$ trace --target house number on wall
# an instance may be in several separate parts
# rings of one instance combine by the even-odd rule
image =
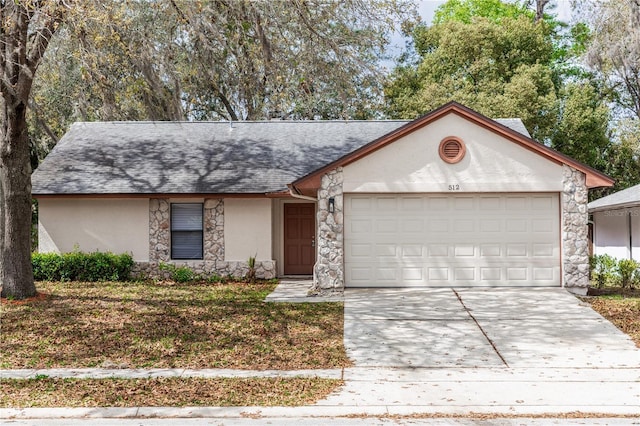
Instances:
[[[458,184],[452,184],[448,185],[448,190],[451,191],[459,191],[460,189],[460,185]]]

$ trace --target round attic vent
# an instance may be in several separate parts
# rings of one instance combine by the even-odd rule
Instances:
[[[466,152],[466,148],[462,140],[456,137],[449,136],[443,139],[440,143],[439,150],[439,154],[442,160],[448,163],[452,164],[461,161],[464,156]]]

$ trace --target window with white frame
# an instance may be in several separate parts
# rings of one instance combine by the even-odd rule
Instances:
[[[171,206],[171,259],[203,259],[203,203],[173,203]]]

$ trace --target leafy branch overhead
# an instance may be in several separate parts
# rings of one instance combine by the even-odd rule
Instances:
[[[380,109],[382,74],[377,65],[385,50],[392,31],[404,21],[415,18],[409,0],[395,0],[321,2],[296,0],[284,2],[163,0],[154,2],[138,0],[125,2],[110,1],[90,2],[82,6],[85,19],[70,22],[57,39],[42,72],[55,78],[58,64],[68,64],[73,68],[69,76],[57,76],[57,80],[68,80],[60,89],[73,106],[74,120],[151,119],[155,120],[208,119],[251,120],[277,118],[367,118]],[[42,93],[39,104],[46,104],[46,94]],[[49,86],[43,78],[43,91]]]

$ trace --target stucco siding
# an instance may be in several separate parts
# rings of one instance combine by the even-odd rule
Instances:
[[[149,261],[149,199],[86,199],[39,199],[39,251],[63,253],[78,249],[85,252],[97,251],[119,253],[131,253],[135,261]]]
[[[344,192],[360,193],[365,192],[377,193],[408,192],[451,192],[450,186],[456,192],[526,192],[563,191],[563,167],[528,150],[454,114],[450,114],[369,155],[366,160],[353,163],[344,167]],[[466,147],[466,154],[460,163],[446,164],[438,155],[439,142],[448,136],[455,136],[462,139]]]
[[[272,241],[271,237],[272,223],[272,199],[245,199],[225,198],[224,202],[225,216],[224,233],[225,261],[245,261],[252,256],[256,256],[258,260],[272,260]]]

